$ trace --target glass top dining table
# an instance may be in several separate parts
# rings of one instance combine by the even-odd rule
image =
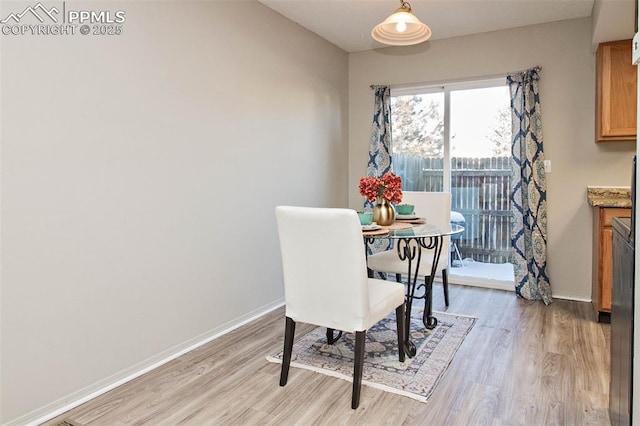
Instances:
[[[462,233],[465,228],[459,224],[438,225],[430,223],[416,223],[396,221],[391,225],[387,227],[381,227],[378,234],[373,231],[362,231],[365,237],[371,237],[375,239],[395,239],[410,238],[415,239],[419,238],[442,237]]]
[[[429,223],[415,223],[396,221],[392,225],[369,231],[363,231],[364,240],[367,247],[366,253],[370,253],[370,247],[378,240],[391,240],[397,252],[399,259],[407,264],[406,308],[405,313],[406,317],[405,342],[405,351],[410,358],[416,355],[416,348],[410,338],[410,324],[413,299],[425,299],[425,304],[423,315],[423,322],[426,328],[431,329],[437,327],[437,321],[432,311],[432,294],[433,282],[437,272],[438,262],[442,253],[444,237],[462,233],[465,230],[463,226],[456,224],[441,225]],[[424,294],[416,295],[417,286],[419,269],[423,250],[432,251],[431,274],[425,277]],[[374,271],[369,270],[369,276],[373,277]]]

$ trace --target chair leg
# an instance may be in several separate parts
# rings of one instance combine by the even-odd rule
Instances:
[[[399,361],[403,363],[405,362],[405,350],[404,345],[405,327],[409,326],[405,322],[405,304],[403,303],[396,308],[397,335],[399,356]]]
[[[401,283],[401,274],[397,273],[395,274],[396,276],[396,282]]]
[[[356,331],[355,342],[354,367],[352,399],[352,409],[358,408],[360,400],[360,392],[362,379],[365,339],[366,331]]]
[[[331,328],[327,328],[326,332],[327,342],[330,345],[332,345],[338,340],[342,337],[343,332],[339,330],[337,337],[334,337],[334,332],[335,330]]]
[[[453,246],[455,254],[457,255],[458,259],[460,262],[460,266],[463,267],[464,265],[463,260],[461,256],[461,254],[455,242],[453,242]],[[453,262],[453,258],[452,256],[451,263]]]
[[[445,303],[446,307],[450,306],[449,305],[449,298],[448,277],[448,273],[446,268],[443,268],[442,271],[443,286]]]
[[[295,331],[295,321],[290,318],[291,317],[286,317],[285,335],[284,342],[283,356],[281,369],[280,386],[285,386],[287,382],[292,352],[293,343]]]

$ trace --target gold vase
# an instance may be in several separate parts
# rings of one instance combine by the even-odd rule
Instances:
[[[373,208],[373,221],[382,226],[386,226],[390,225],[394,222],[395,218],[395,211],[393,207],[390,202],[382,197],[377,197],[376,204]]]

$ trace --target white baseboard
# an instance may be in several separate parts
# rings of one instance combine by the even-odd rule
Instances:
[[[558,294],[553,294],[553,298],[556,299],[567,300],[574,301],[591,303],[593,299],[589,298],[583,298],[574,296],[570,296]]]
[[[173,347],[133,366],[53,402],[9,422],[4,426],[35,426],[52,419],[88,401],[165,364],[170,361],[222,336],[284,305],[284,297],[276,301],[263,306],[198,336]]]

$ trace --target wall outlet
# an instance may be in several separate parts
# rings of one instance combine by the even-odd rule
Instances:
[[[551,161],[549,160],[544,160],[544,165],[545,173],[547,174],[551,173]]]

